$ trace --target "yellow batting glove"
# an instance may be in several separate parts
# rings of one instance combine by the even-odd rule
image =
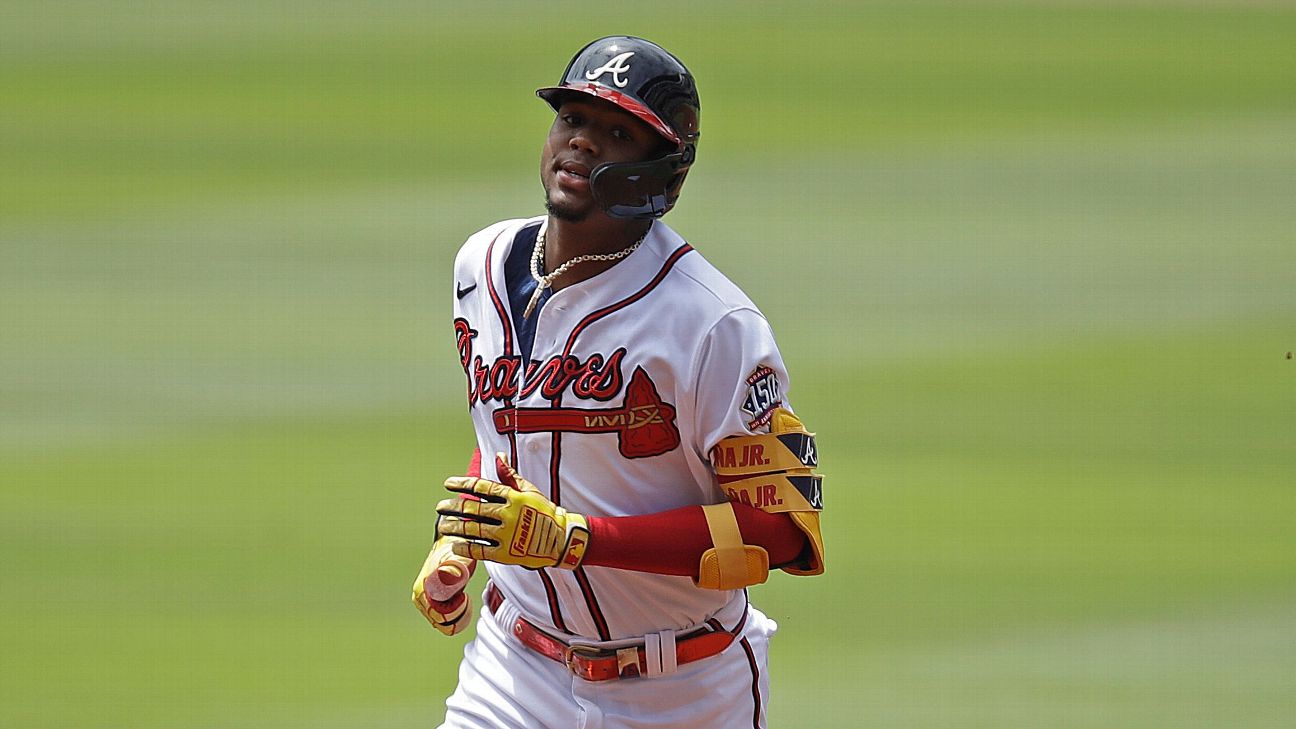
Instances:
[[[438,537],[412,587],[412,601],[424,617],[439,631],[448,636],[452,636],[466,629],[472,618],[472,604],[464,590],[475,568],[473,560],[454,554],[451,540]]]
[[[471,477],[453,477],[444,481],[447,490],[470,498],[455,497],[438,502],[439,533],[451,543],[454,554],[475,559],[482,559],[534,569],[550,567],[573,569],[579,566],[588,546],[590,533],[586,518],[556,505],[511,467],[503,454],[497,454],[497,464],[502,483]]]

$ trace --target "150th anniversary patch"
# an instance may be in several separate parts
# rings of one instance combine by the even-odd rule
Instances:
[[[748,424],[748,428],[754,431],[766,427],[769,423],[775,409],[782,405],[780,384],[774,370],[766,365],[759,365],[745,380],[749,390],[740,408],[752,418]]]

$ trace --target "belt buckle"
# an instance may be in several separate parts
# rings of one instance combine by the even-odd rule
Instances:
[[[574,674],[580,676],[574,664],[575,659],[578,654],[590,658],[597,658],[602,657],[605,651],[594,646],[579,644],[569,644],[564,647],[562,658],[564,665]]]

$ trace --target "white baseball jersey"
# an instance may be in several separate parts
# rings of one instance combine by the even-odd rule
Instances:
[[[454,318],[459,355],[466,375],[468,402],[482,458],[482,478],[498,479],[492,453],[506,453],[521,474],[562,507],[589,516],[629,516],[726,501],[707,458],[712,447],[725,437],[765,432],[775,407],[787,407],[788,377],[768,322],[746,295],[662,222],[656,221],[638,249],[603,273],[555,292],[537,312],[530,359],[523,357],[505,282],[505,263],[518,236],[528,250],[544,217],[499,222],[471,236],[456,256]],[[748,607],[745,590],[720,591],[697,588],[691,578],[591,566],[536,571],[488,562],[484,565],[512,611],[546,630],[596,643],[632,639],[666,630],[686,630],[715,618],[728,629],[738,625]],[[753,608],[748,618],[761,643],[758,657],[747,653],[754,673],[764,662],[764,642],[776,626]],[[481,667],[466,666],[464,676],[481,674]],[[466,664],[481,647],[469,647]]]

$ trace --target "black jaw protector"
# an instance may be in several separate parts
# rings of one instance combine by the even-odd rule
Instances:
[[[632,219],[653,219],[662,217],[674,204],[678,198],[687,172],[695,156],[695,145],[689,144],[684,149],[654,160],[636,163],[605,163],[595,168],[590,177],[591,190],[597,203],[612,217]]]

